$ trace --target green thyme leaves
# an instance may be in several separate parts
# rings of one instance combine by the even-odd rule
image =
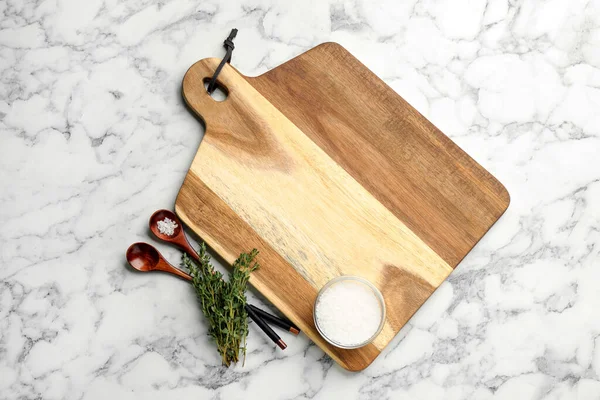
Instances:
[[[210,257],[207,253],[205,244],[203,242],[198,253],[200,260],[199,264],[185,253],[182,257],[182,266],[189,270],[196,293],[204,315],[209,323],[208,333],[214,340],[216,344],[224,365],[228,366],[239,361],[240,352],[245,360],[246,348],[246,339],[248,332],[248,318],[245,308],[247,300],[245,294],[251,272],[259,268],[259,264],[254,261],[259,252],[255,249],[248,253],[242,253],[232,266],[232,270],[229,281],[225,281],[222,274],[214,269],[210,261]]]

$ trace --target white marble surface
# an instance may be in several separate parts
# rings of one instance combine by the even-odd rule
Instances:
[[[329,1],[300,2],[267,0],[207,1],[162,0],[1,0],[0,11],[0,399],[343,399],[599,399],[600,387],[600,1],[561,0]],[[184,72],[196,59],[223,54],[221,43],[231,27],[240,28],[232,63],[245,74],[259,74],[322,42],[335,40],[345,46],[505,184],[513,199],[506,214],[411,321],[383,355],[366,371],[354,374],[343,371],[304,338],[288,339],[289,349],[280,353],[257,332],[252,330],[246,366],[223,370],[208,337],[192,292],[183,282],[166,276],[136,274],[125,268],[124,251],[131,242],[148,239],[147,218],[154,209],[170,207],[203,134],[199,125],[183,106],[179,89]],[[179,260],[177,251],[157,245],[173,261]]]

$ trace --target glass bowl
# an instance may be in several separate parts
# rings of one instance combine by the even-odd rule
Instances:
[[[369,281],[359,276],[343,275],[328,281],[320,290],[317,295],[313,308],[313,319],[318,332],[326,341],[336,347],[346,349],[354,349],[362,347],[372,342],[380,333],[385,323],[386,312],[385,301],[380,291]],[[375,333],[368,339],[361,343],[350,345],[339,343],[329,338],[320,328],[317,316],[317,306],[323,293],[330,287],[335,284],[342,282],[343,281],[350,281],[362,284],[368,287],[374,294],[378,300],[380,305],[381,315],[380,323]]]

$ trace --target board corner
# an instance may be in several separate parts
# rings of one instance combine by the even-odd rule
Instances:
[[[342,360],[338,361],[338,365],[340,365],[345,370],[353,373],[357,373],[361,372],[365,370],[378,358],[381,353],[382,352],[379,352],[376,357],[373,358],[369,360],[361,360],[362,362],[358,364],[354,364],[350,365],[343,361]]]
[[[499,194],[501,199],[503,203],[503,207],[499,216],[500,217],[503,215],[510,205],[511,201],[511,197],[509,192],[507,188],[499,181],[498,181],[500,192]]]

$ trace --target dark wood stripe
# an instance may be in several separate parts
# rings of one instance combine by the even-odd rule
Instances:
[[[342,47],[333,43],[325,43],[299,56],[258,77],[246,78],[256,89],[405,224],[453,268],[457,265],[509,206],[508,192],[498,181],[381,80]]]

